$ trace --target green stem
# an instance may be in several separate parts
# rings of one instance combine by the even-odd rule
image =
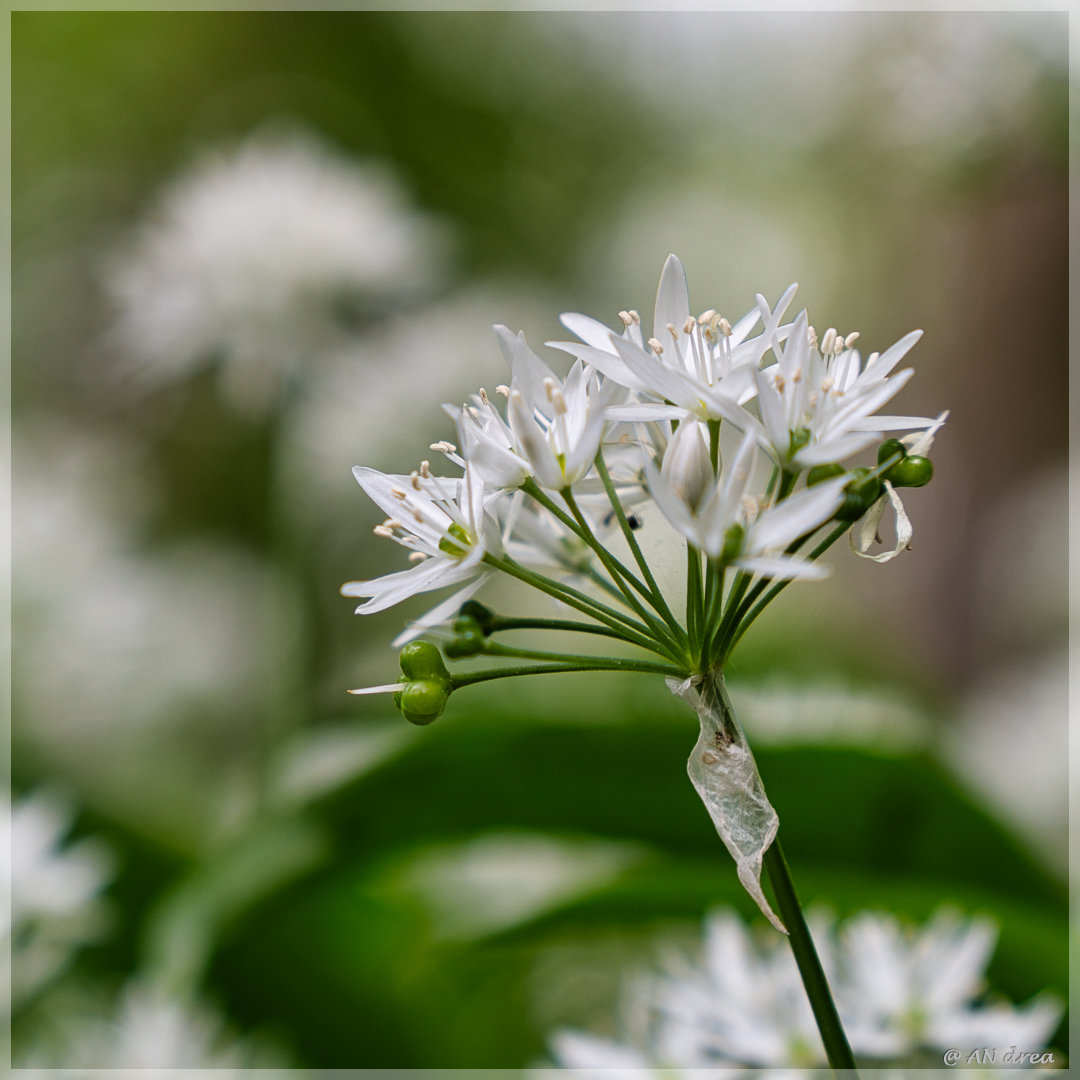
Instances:
[[[651,604],[664,618],[677,640],[685,640],[685,633],[670,609],[641,550],[615,489],[600,448],[594,463],[628,546],[651,592]]]
[[[831,992],[802,911],[778,836],[764,853],[763,864],[769,878],[782,919],[788,931],[789,940],[822,1040],[829,1064],[835,1070],[848,1070],[857,1079],[856,1064],[841,1023]]]
[[[569,620],[523,617],[513,617],[495,616],[488,626],[488,634],[520,629],[530,629],[560,631],[600,635],[636,644],[632,638],[605,625]]]
[[[558,673],[576,671],[627,671],[654,674],[677,678],[685,674],[679,669],[671,666],[648,662],[617,658],[600,658],[598,662],[590,662],[588,658],[579,658],[574,662],[543,663],[493,669],[452,676],[454,690],[476,683],[526,675]]]

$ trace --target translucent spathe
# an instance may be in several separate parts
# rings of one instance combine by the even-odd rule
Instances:
[[[735,861],[740,882],[775,928],[787,934],[786,928],[772,910],[762,891],[760,880],[764,853],[776,837],[779,820],[765,793],[753,756],[728,698],[722,672],[712,672],[681,681],[666,679],[669,690],[698,714],[700,734],[688,762],[688,775],[704,804],[720,837]]]

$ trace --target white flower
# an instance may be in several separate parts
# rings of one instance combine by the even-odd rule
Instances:
[[[549,342],[581,358],[618,383],[640,394],[644,403],[614,408],[610,413],[614,418],[640,420],[688,414],[702,419],[718,419],[729,414],[732,406],[745,401],[755,393],[752,373],[775,340],[783,340],[788,330],[778,325],[796,289],[791,286],[772,311],[760,295],[757,307],[733,325],[711,309],[696,317],[691,316],[685,272],[677,256],[669,255],[661,276],[655,305],[652,336],[645,341],[636,311],[619,313],[625,328],[620,336],[589,316],[568,312],[560,320],[586,344]],[[755,337],[749,336],[764,315],[764,331]]]
[[[1043,1048],[1061,1019],[1061,1005],[1047,995],[1018,1008],[1003,1002],[974,1008],[970,1002],[983,990],[984,972],[994,949],[998,929],[986,918],[965,919],[957,912],[941,908],[923,928],[904,928],[895,917],[863,913],[849,920],[841,929],[843,980],[835,989],[840,1013],[850,1017],[853,1046],[858,1035],[867,1054],[901,1056],[922,1048],[942,1049],[979,1046],[1006,1047],[1014,1044],[1030,1051]]]
[[[448,616],[444,611],[452,602],[459,605],[480,586],[478,580],[486,576],[483,561],[486,552],[500,549],[498,534],[484,509],[484,483],[470,467],[461,478],[440,478],[433,475],[426,461],[411,475],[384,474],[371,468],[355,467],[354,474],[364,491],[389,517],[374,529],[377,535],[389,537],[411,551],[410,560],[416,563],[412,568],[373,580],[349,582],[340,588],[343,595],[369,598],[355,610],[359,615],[383,610],[417,594],[468,582],[467,588],[442,604],[420,622],[417,631]]]
[[[382,166],[354,164],[309,136],[257,136],[231,149],[209,155],[163,190],[152,217],[142,226],[129,251],[118,259],[108,282],[120,312],[114,334],[121,351],[143,364],[146,379],[180,378],[199,366],[221,360],[224,392],[234,404],[258,411],[273,401],[283,381],[347,333],[350,307],[359,315],[372,306],[428,286],[444,245],[436,225],[410,208],[392,175]]]
[[[204,1004],[163,992],[159,987],[143,982],[128,982],[115,1002],[103,1007],[99,999],[88,1003],[85,1010],[55,1017],[52,1025],[38,1043],[21,1054],[20,1073],[32,1074],[34,1069],[79,1069],[79,1075],[97,1080],[112,1080],[120,1069],[142,1077],[175,1076],[179,1070],[196,1070],[217,1080],[243,1076],[246,1069],[279,1070],[286,1076],[278,1052],[268,1047],[238,1040],[227,1028],[223,1018]],[[261,1073],[268,1077],[279,1075],[277,1071]]]
[[[777,553],[794,541],[829,520],[840,504],[846,477],[832,479],[789,497],[775,505],[759,510],[756,499],[746,493],[753,471],[756,448],[754,434],[747,431],[730,463],[725,463],[719,482],[714,484],[710,478],[707,489],[696,480],[692,486],[672,483],[672,469],[667,477],[646,457],[645,470],[649,489],[662,513],[677,531],[694,546],[713,558],[742,569],[779,579],[823,577],[826,569],[798,556]],[[667,450],[681,452],[682,444],[673,439]],[[694,437],[688,433],[683,440],[688,443]]]
[[[758,938],[733,914],[721,912],[709,916],[700,962],[670,950],[660,972],[636,978],[623,994],[618,1042],[573,1031],[557,1031],[551,1041],[552,1055],[557,1065],[572,1069],[652,1070],[711,1069],[726,1066],[804,1068],[825,1065],[824,1051],[790,947],[775,935]],[[864,912],[841,925],[838,944],[829,919],[819,912],[810,914],[811,931],[855,1056],[898,1066],[917,1062],[920,1052],[960,1047],[1018,1045],[1029,1051],[1042,1050],[1061,1018],[1062,1006],[1047,995],[1019,1008],[1003,1002],[978,1007],[971,1003],[980,990],[997,931],[987,919],[971,920],[942,909],[922,928],[903,927],[895,917]]]
[[[9,905],[4,917],[5,955],[11,965],[10,978],[11,1004],[18,1005],[58,975],[70,960],[75,949],[98,936],[104,925],[104,910],[99,895],[111,877],[111,860],[105,848],[96,840],[83,840],[65,846],[64,841],[72,822],[72,810],[56,797],[39,791],[9,806],[3,819],[1,848],[11,856],[4,864],[11,873],[0,902]]]
[[[904,416],[877,416],[871,415],[903,388],[914,372],[909,368],[890,378],[892,370],[921,337],[921,330],[909,333],[881,354],[872,354],[863,369],[859,352],[851,347],[858,334],[841,337],[832,328],[825,334],[820,347],[803,311],[796,319],[784,348],[774,343],[778,363],[753,372],[760,412],[760,421],[745,409],[729,410],[724,414],[741,428],[753,430],[776,464],[794,473],[815,465],[842,461],[880,439],[884,431],[930,426],[934,422],[928,418]]]

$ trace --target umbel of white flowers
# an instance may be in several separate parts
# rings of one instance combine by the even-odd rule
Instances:
[[[732,324],[712,308],[692,316],[683,266],[673,254],[664,265],[650,334],[636,311],[622,311],[617,331],[582,314],[564,314],[561,321],[581,340],[548,343],[575,358],[564,379],[530,349],[523,335],[495,327],[510,378],[461,406],[445,405],[457,428],[457,440],[431,443],[457,471],[440,476],[426,458],[411,473],[387,474],[362,466],[353,470],[360,485],[387,517],[374,531],[408,549],[410,567],[383,577],[347,583],[341,592],[363,600],[357,613],[376,613],[420,593],[456,589],[394,640],[395,647],[434,629],[453,632],[447,656],[487,654],[536,662],[495,669],[483,678],[565,669],[628,668],[684,679],[720,669],[735,643],[766,603],[789,581],[826,576],[818,556],[850,526],[853,552],[884,563],[908,546],[913,531],[897,489],[925,485],[934,472],[927,454],[944,419],[877,412],[909,381],[912,369],[895,370],[922,333],[914,330],[883,352],[861,358],[854,333],[816,333],[804,311],[785,324],[795,285],[773,307],[759,294],[755,308]],[[451,690],[481,679],[478,672],[452,676],[425,650],[403,653],[400,680],[354,693],[396,692],[407,718],[423,723],[437,718]],[[556,599],[589,621],[473,619],[462,608],[493,574],[502,572]],[[504,629],[571,629],[621,640],[653,655],[640,661],[531,652],[496,644],[494,634]],[[654,505],[687,547],[686,596],[664,596],[634,534],[644,504]],[[896,543],[872,554],[885,510],[894,510]],[[852,457],[878,444],[876,466],[851,466]],[[821,544],[810,541],[830,527]]]
[[[747,889],[776,928],[785,930],[759,886],[765,854],[775,840],[778,822],[723,686],[724,663],[748,626],[791,580],[824,577],[819,558],[848,529],[853,552],[883,563],[907,547],[912,531],[897,489],[922,486],[932,478],[929,448],[944,419],[878,413],[913,375],[896,367],[920,337],[918,330],[864,361],[854,346],[858,333],[816,332],[804,312],[784,323],[795,285],[772,307],[760,293],[751,312],[732,323],[712,308],[692,315],[683,266],[672,254],[661,275],[650,334],[635,310],[621,311],[616,331],[580,313],[561,317],[579,341],[549,343],[574,358],[564,379],[529,348],[523,335],[495,327],[510,379],[458,406],[444,406],[457,426],[457,441],[430,444],[454,466],[456,475],[438,475],[426,458],[411,473],[387,474],[362,466],[353,470],[362,488],[387,517],[374,531],[408,549],[411,567],[376,579],[351,582],[341,592],[362,599],[358,613],[380,612],[418,593],[455,589],[395,640],[402,648],[398,681],[351,692],[392,693],[406,720],[425,725],[440,716],[452,692],[472,683],[548,672],[618,670],[659,674],[698,715],[702,731],[687,769]],[[665,596],[635,534],[652,505],[686,546],[686,595]],[[563,603],[565,619],[498,616],[472,598],[495,573],[503,573]],[[543,651],[504,643],[503,633],[521,629],[574,631],[636,647],[638,656]],[[450,673],[436,644],[412,639],[435,630],[449,659],[483,655],[511,662]],[[871,555],[886,507],[895,512],[896,546]],[[852,457],[877,445],[876,465],[852,465]]]

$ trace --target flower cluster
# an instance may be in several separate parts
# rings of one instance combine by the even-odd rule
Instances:
[[[616,1041],[573,1030],[557,1031],[551,1043],[554,1060],[563,1069],[633,1069],[638,1076],[739,1065],[761,1068],[813,1068],[826,1062],[792,954],[775,938],[758,940],[732,912],[715,912],[708,918],[701,961],[671,951],[657,973],[641,976],[627,987],[620,1018],[620,1038]],[[969,919],[943,907],[922,927],[902,924],[895,916],[862,912],[838,926],[820,912],[811,916],[814,936],[854,1053],[878,1065],[940,1065],[940,1053],[955,1047],[1022,1047],[1031,1052],[1044,1048],[1061,1019],[1061,1004],[1047,994],[1018,1007],[1003,1000],[976,1005],[998,932],[986,918]]]
[[[575,666],[567,657],[495,645],[494,631],[524,627],[574,629],[622,640],[660,657],[636,667],[682,678],[719,670],[746,627],[788,581],[825,576],[818,556],[850,527],[855,552],[885,562],[908,544],[912,531],[896,489],[924,485],[933,475],[927,452],[946,414],[936,418],[877,413],[910,380],[912,369],[895,370],[921,334],[916,330],[864,362],[854,346],[858,333],[815,332],[804,312],[784,323],[795,285],[773,306],[760,294],[752,311],[732,323],[713,309],[691,314],[684,268],[673,254],[663,268],[650,333],[635,310],[620,312],[620,330],[581,314],[564,314],[561,321],[579,340],[548,343],[574,358],[563,378],[507,327],[494,328],[508,368],[508,381],[446,410],[457,426],[457,441],[430,444],[454,467],[454,475],[438,475],[426,458],[408,475],[355,468],[361,486],[387,516],[375,531],[409,549],[410,569],[344,585],[343,594],[361,599],[360,614],[380,611],[414,595],[456,586],[456,591],[398,638],[395,645],[459,618],[453,632],[463,632],[461,609],[494,572],[505,572],[587,616],[589,620],[490,620],[468,650],[456,644],[448,655],[489,654],[541,661],[540,667],[499,669],[506,674],[600,667],[597,657]],[[654,506],[687,547],[687,594],[677,602],[663,594],[635,536],[642,509]],[[897,548],[869,556],[883,512],[891,504],[897,516]],[[850,466],[850,459],[877,443],[877,467]],[[832,530],[807,552],[811,539],[829,526]],[[612,657],[607,667],[625,668],[630,661]],[[446,693],[464,682],[448,675]]]

